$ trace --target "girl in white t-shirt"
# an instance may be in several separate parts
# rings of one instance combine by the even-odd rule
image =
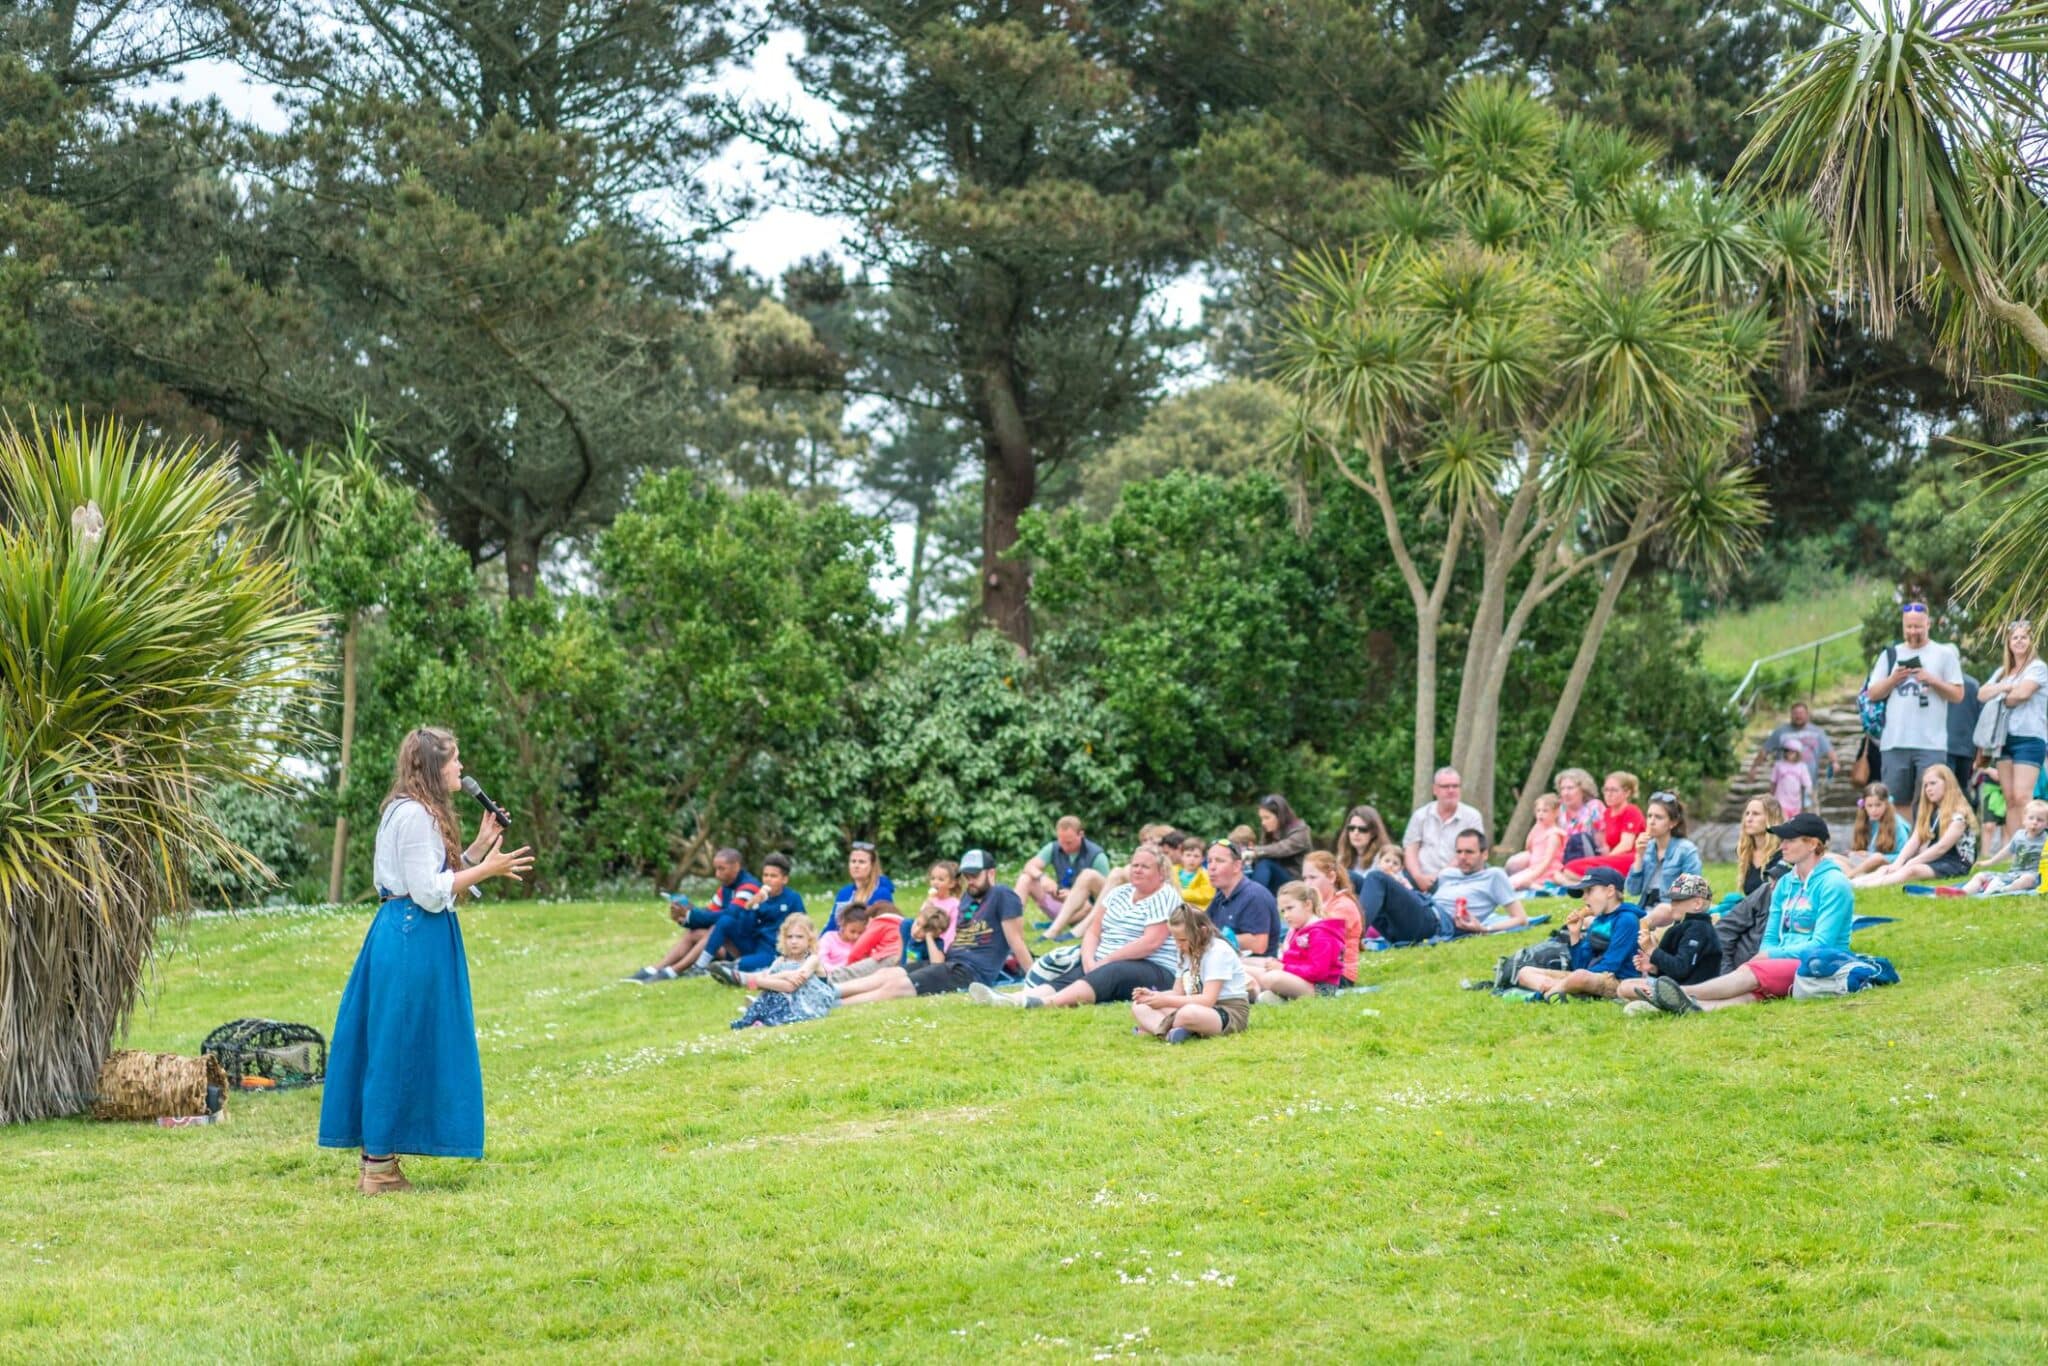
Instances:
[[[1240,1033],[1248,1027],[1250,1008],[1247,974],[1236,952],[1203,911],[1184,903],[1169,916],[1170,932],[1178,952],[1179,966],[1173,989],[1162,992],[1138,987],[1131,998],[1135,1032],[1178,1044],[1195,1037],[1212,1037]]]

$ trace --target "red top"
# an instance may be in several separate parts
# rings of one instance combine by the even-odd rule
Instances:
[[[887,915],[878,915],[871,918],[869,925],[851,947],[848,958],[849,963],[863,961],[871,957],[893,962],[902,956],[903,943],[899,918]]]
[[[1346,935],[1344,921],[1334,918],[1325,918],[1309,922],[1289,934],[1281,960],[1283,969],[1311,984],[1333,984],[1342,980]]]
[[[1601,818],[1602,837],[1609,853],[1622,852],[1618,846],[1623,836],[1629,834],[1640,835],[1646,831],[1646,822],[1642,810],[1631,802],[1616,808],[1609,808]]]

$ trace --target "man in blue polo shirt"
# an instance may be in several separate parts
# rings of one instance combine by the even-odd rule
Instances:
[[[704,908],[693,907],[684,896],[669,897],[669,917],[685,931],[661,962],[645,967],[624,980],[640,984],[673,980],[682,975],[706,970],[701,960],[706,945],[722,918],[740,910],[750,912],[761,900],[762,890],[759,881],[745,869],[739,851],[723,847],[713,855],[713,872],[721,886]]]
[[[1216,841],[1208,847],[1206,866],[1216,894],[1207,911],[1213,923],[1231,939],[1242,956],[1268,956],[1278,952],[1281,924],[1273,893],[1246,875],[1243,852],[1227,841]]]

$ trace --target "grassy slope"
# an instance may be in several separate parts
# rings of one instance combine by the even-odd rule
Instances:
[[[1820,593],[1805,593],[1742,611],[1719,614],[1702,625],[1702,661],[1706,666],[1734,680],[1741,678],[1752,660],[1859,624],[1877,589],[1873,583],[1857,579]],[[1825,682],[1844,658],[1853,665],[1861,650],[1853,638],[1824,651],[1821,671]]]
[[[1454,990],[1501,945],[1473,943],[1367,957],[1379,993],[1257,1009],[1247,1037],[1174,1049],[1131,1038],[1122,1008],[1021,1016],[947,999],[848,1009],[813,1025],[736,1035],[724,1029],[741,998],[702,979],[644,989],[612,982],[662,940],[663,921],[645,906],[494,907],[466,913],[489,1103],[489,1160],[413,1163],[420,1196],[368,1202],[350,1193],[353,1158],[314,1147],[317,1092],[236,1098],[229,1125],[180,1131],[65,1121],[0,1131],[0,1358],[388,1358],[667,1356],[824,1360],[1089,1355],[1694,1357],[1715,1343],[1726,1353],[2039,1355],[2048,1318],[2048,1137],[2048,990],[2038,950],[2041,909],[1933,906],[1896,895],[1864,906],[1905,917],[1858,939],[1901,963],[1905,985],[1835,1003],[1766,1007],[1686,1020],[1625,1018],[1610,1006],[1537,1007]],[[263,1013],[328,1026],[365,920],[350,916],[208,921],[182,931],[131,1042],[189,1051],[214,1024]]]

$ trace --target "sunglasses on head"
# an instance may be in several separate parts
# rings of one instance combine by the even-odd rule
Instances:
[[[873,843],[863,842],[853,842],[849,847],[850,852],[864,852],[872,854],[876,851],[876,847]]]
[[[1925,614],[1928,610],[1925,603],[1915,601],[1906,603],[1901,608],[1902,614],[1913,613]]]
[[[1649,800],[1661,804],[1671,804],[1677,802],[1678,798],[1676,793],[1668,791],[1659,791],[1651,794]]]

